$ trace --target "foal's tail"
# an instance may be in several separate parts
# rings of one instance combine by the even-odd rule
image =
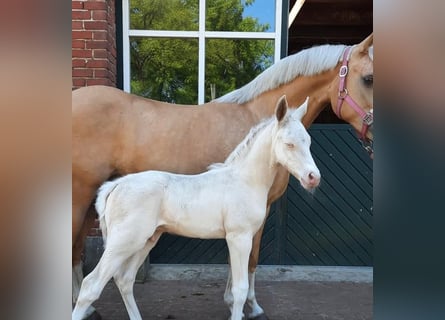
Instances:
[[[116,181],[110,181],[105,183],[99,188],[95,205],[95,207],[99,217],[100,228],[102,232],[102,235],[104,243],[104,248],[106,244],[107,232],[107,228],[105,218],[106,208],[108,197],[118,184]]]

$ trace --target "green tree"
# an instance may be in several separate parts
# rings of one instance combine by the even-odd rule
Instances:
[[[198,78],[198,39],[170,38],[141,38],[131,37],[130,42],[131,66],[131,88],[132,92],[149,98],[176,103],[197,104]],[[206,43],[206,101],[210,100],[210,85],[214,85],[219,96],[240,87],[251,80],[266,68],[272,64],[273,48],[273,40],[245,40],[209,39]],[[132,29],[171,30],[197,30],[199,13],[198,0],[132,0],[130,4],[130,24]],[[244,6],[251,5],[255,0],[249,0],[242,2],[238,0],[208,0],[207,5],[206,29],[213,31],[266,31],[271,27],[266,24],[260,24],[257,19],[250,17],[243,17]]]

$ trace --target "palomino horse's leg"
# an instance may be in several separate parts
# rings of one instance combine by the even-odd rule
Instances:
[[[233,281],[232,286],[233,303],[232,314],[230,320],[241,320],[243,316],[243,308],[246,301],[248,290],[248,259],[252,244],[252,237],[248,234],[232,234],[227,234],[226,239],[229,250],[231,268]]]
[[[226,304],[229,308],[231,313],[232,313],[233,305],[232,285],[232,274],[230,266],[230,264],[229,263],[228,277],[225,291],[224,296],[224,300]]]
[[[134,298],[133,289],[136,276],[138,270],[149,253],[151,249],[155,246],[163,232],[156,232],[147,242],[143,249],[139,251],[129,258],[126,263],[119,271],[114,277],[115,282],[120,292],[122,297],[128,313],[131,320],[142,319],[136,303]]]
[[[266,221],[270,211],[270,206],[267,206],[266,213],[266,217],[262,225],[253,238],[252,249],[250,253],[249,260],[249,266],[248,270],[249,274],[249,289],[247,299],[248,304],[251,309],[251,313],[249,315],[249,319],[262,320],[267,319],[262,308],[261,308],[256,299],[255,292],[255,274],[259,259],[259,254],[261,241],[264,228]]]
[[[84,249],[85,241],[88,233],[94,225],[94,222],[97,216],[94,207],[87,203],[81,206],[79,206],[78,202],[73,201],[73,237],[72,260],[73,267],[72,272],[72,301],[74,305],[76,303],[83,278],[81,255]],[[91,305],[85,314],[85,318],[86,318],[93,314],[95,310]],[[97,313],[96,317],[100,317]],[[89,209],[87,209],[89,205]]]

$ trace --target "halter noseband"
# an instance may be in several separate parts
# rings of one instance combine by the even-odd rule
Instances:
[[[369,155],[373,153],[373,142],[366,138],[366,134],[373,122],[373,108],[368,113],[356,103],[351,97],[348,93],[348,91],[346,88],[346,77],[349,71],[348,67],[348,63],[351,56],[352,50],[354,46],[346,48],[343,54],[342,66],[340,68],[339,75],[340,79],[339,83],[338,98],[336,113],[339,118],[342,119],[341,114],[341,108],[343,104],[344,100],[359,114],[363,122],[362,127],[360,134],[360,139],[364,148],[368,151]]]

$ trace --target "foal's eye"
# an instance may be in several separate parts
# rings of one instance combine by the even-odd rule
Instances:
[[[290,149],[292,149],[296,146],[292,143],[285,143],[285,145]]]
[[[373,75],[371,74],[372,75],[367,75],[362,78],[363,82],[366,87],[371,88],[373,87]]]

